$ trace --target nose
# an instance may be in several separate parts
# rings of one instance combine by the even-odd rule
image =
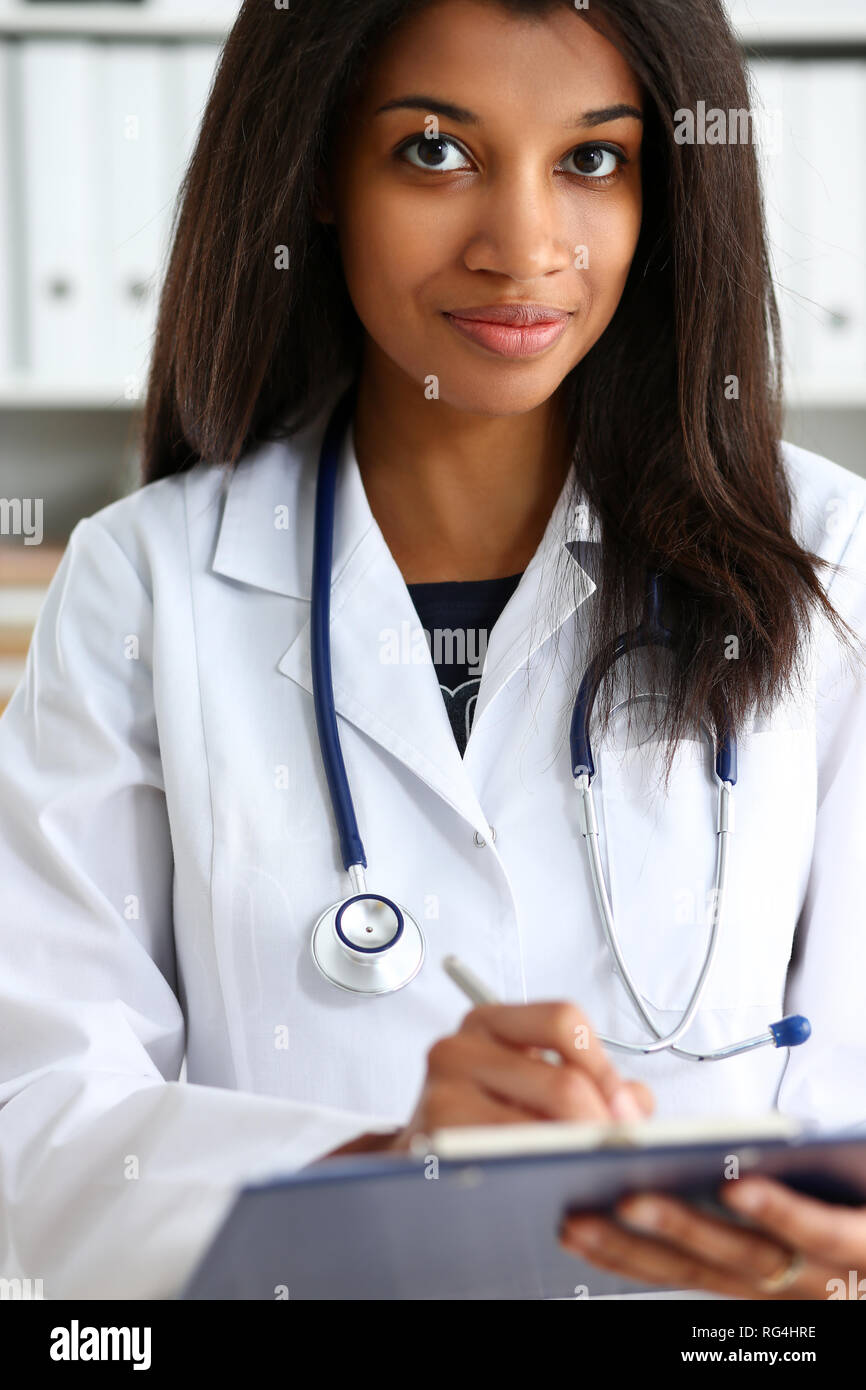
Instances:
[[[487,270],[517,281],[532,281],[553,272],[572,268],[579,238],[575,225],[573,207],[568,218],[562,194],[547,176],[539,176],[537,172],[517,170],[487,183],[483,188],[464,250],[464,263],[471,271]]]

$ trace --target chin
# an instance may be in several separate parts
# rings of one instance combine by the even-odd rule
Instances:
[[[478,415],[496,417],[525,414],[541,405],[551,397],[564,379],[563,375],[533,379],[524,366],[522,373],[513,370],[499,373],[498,379],[474,382],[465,378],[449,383],[440,375],[438,399],[455,409]]]

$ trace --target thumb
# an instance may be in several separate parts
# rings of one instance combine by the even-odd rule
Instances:
[[[643,1116],[647,1118],[652,1115],[655,1109],[655,1098],[651,1090],[641,1082],[628,1080],[625,1084],[637,1102],[642,1112]]]

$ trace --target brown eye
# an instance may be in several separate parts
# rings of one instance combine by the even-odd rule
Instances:
[[[439,172],[450,172],[467,168],[467,158],[456,142],[447,137],[430,138],[423,134],[413,137],[402,145],[397,152],[399,158],[403,158],[414,167]],[[410,150],[417,152],[417,158],[408,158]]]
[[[574,172],[586,177],[603,181],[612,176],[616,176],[621,166],[625,161],[625,157],[618,152],[606,146],[595,145],[581,148],[572,152],[566,159],[573,159],[577,167]]]

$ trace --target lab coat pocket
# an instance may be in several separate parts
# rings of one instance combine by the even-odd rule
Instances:
[[[661,1010],[684,1011],[700,973],[708,946],[714,897],[718,787],[707,741],[687,738],[677,748],[667,796],[661,785],[661,747],[657,739],[629,749],[600,752],[596,796],[613,916],[626,966],[643,1000]],[[794,930],[805,890],[814,818],[814,791],[808,771],[815,763],[803,754],[808,740],[802,729],[777,726],[740,737],[733,834],[729,840],[727,886],[716,953],[700,1007],[726,1009],[766,1003],[773,1010],[781,1004]]]

